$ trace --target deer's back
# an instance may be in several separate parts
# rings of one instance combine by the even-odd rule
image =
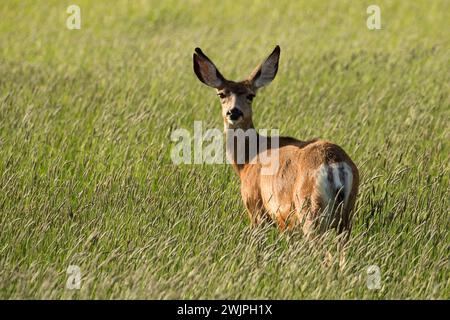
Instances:
[[[347,200],[351,200],[352,194],[357,192],[358,178],[358,171],[355,165],[342,148],[330,142],[323,140],[313,140],[305,142],[299,141],[292,138],[280,138],[278,154],[279,168],[271,175],[261,175],[261,165],[250,166],[247,171],[241,174],[242,187],[242,195],[244,199],[251,206],[260,204],[259,210],[264,209],[272,218],[283,224],[287,217],[295,212],[299,214],[306,201],[310,207],[319,209],[335,195],[329,190],[335,191],[337,182],[333,180],[333,172],[329,168],[347,168],[351,179]],[[331,177],[327,172],[331,171]],[[322,174],[325,169],[325,176]]]

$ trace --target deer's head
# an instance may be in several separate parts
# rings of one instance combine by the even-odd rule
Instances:
[[[196,48],[193,57],[194,70],[199,80],[211,87],[215,88],[222,107],[222,116],[224,120],[225,129],[235,129],[239,128],[245,130],[253,127],[252,116],[252,102],[256,95],[258,89],[268,84],[275,78],[278,68],[280,53],[280,47],[276,46],[274,50],[264,62],[257,66],[247,79],[237,82],[225,79],[210,59],[204,54],[200,48]]]

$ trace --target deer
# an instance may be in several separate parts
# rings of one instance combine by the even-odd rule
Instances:
[[[332,228],[339,235],[344,233],[347,240],[351,231],[353,214],[359,186],[359,173],[356,165],[341,147],[326,140],[314,139],[303,141],[291,137],[277,136],[277,143],[271,143],[273,137],[261,137],[254,127],[252,116],[252,104],[259,90],[273,81],[278,71],[281,48],[277,45],[271,54],[251,72],[244,81],[228,81],[219,71],[213,62],[197,46],[193,54],[193,69],[198,79],[203,83],[215,89],[220,101],[225,132],[227,139],[226,153],[234,170],[240,179],[241,196],[252,226],[260,225],[264,221],[273,221],[282,231],[291,230],[297,227],[309,238],[315,235],[321,235]],[[271,174],[263,174],[263,169],[267,165],[253,159],[265,153],[276,153],[278,157],[269,157],[269,162],[277,161],[277,165]],[[238,139],[233,134],[238,131],[245,132],[256,132],[257,140],[266,143],[257,142],[256,151],[251,151],[250,139]]]

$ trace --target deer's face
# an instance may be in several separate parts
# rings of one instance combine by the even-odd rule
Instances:
[[[225,129],[233,129],[238,128],[247,129],[252,127],[252,102],[256,94],[250,84],[245,82],[239,83],[233,82],[229,82],[222,88],[217,90],[217,96],[219,97],[222,109],[222,115],[224,122]]]
[[[216,88],[217,94],[220,100],[225,129],[235,129],[240,128],[245,130],[253,127],[252,118],[252,102],[256,95],[257,90],[269,83],[273,80],[277,72],[280,53],[280,49],[278,45],[269,57],[261,64],[256,68],[246,80],[239,82],[230,81],[225,79],[218,70],[210,59],[197,47],[193,56],[194,70],[199,80],[211,87]]]

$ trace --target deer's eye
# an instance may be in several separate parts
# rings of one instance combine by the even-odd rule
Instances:
[[[249,100],[251,103],[251,100],[252,102],[255,96],[254,94],[249,94],[248,96],[247,94],[247,98],[246,96],[247,100]]]
[[[220,99],[224,99],[226,96],[226,94],[222,92],[220,92],[216,95],[218,95]]]

